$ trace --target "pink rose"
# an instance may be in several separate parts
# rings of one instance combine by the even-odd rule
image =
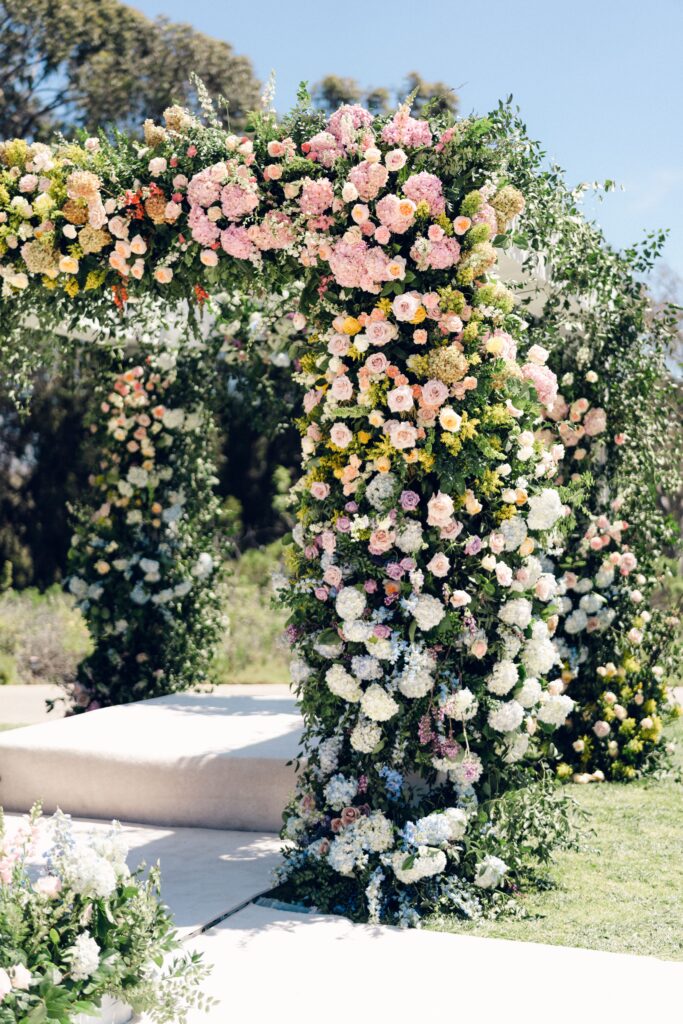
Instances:
[[[333,444],[340,448],[346,448],[353,439],[353,435],[349,428],[344,424],[340,422],[336,422],[332,427],[330,431],[330,438]]]
[[[609,735],[610,731],[610,726],[608,722],[601,720],[597,720],[593,727],[593,731],[597,738],[602,739]]]
[[[332,355],[343,357],[348,351],[352,341],[346,336],[339,334],[335,334],[330,340],[328,344],[328,352]]]
[[[432,496],[428,503],[428,525],[438,527],[446,527],[451,520],[454,510],[454,503],[450,496],[439,491],[436,495]]]
[[[371,534],[368,546],[370,553],[374,555],[379,555],[387,552],[393,546],[395,539],[395,532],[383,528],[377,528]]]
[[[442,381],[438,380],[429,380],[423,385],[422,392],[422,401],[424,405],[436,408],[440,407],[444,403],[448,397],[448,389]]]
[[[412,292],[396,296],[392,304],[392,310],[397,320],[402,321],[410,321],[414,318],[421,303],[419,294]]]
[[[330,492],[329,484],[321,481],[314,481],[311,485],[310,492],[313,497],[319,500],[325,500],[328,496]]]
[[[398,421],[388,421],[385,425],[385,429],[389,436],[392,445],[398,450],[402,450],[414,447],[417,440],[417,429],[411,424]]]
[[[388,365],[388,361],[385,355],[381,353],[374,353],[369,356],[365,363],[367,370],[372,374],[382,374],[385,372]]]
[[[383,320],[372,320],[366,325],[365,332],[368,339],[369,343],[377,347],[382,347],[398,336],[398,331],[395,325]]]
[[[445,577],[448,573],[450,569],[450,562],[448,558],[445,554],[439,552],[435,554],[427,565],[427,569],[435,576],[439,578]]]
[[[335,588],[339,588],[342,582],[342,574],[341,569],[337,566],[331,565],[326,569],[323,578],[326,583]]]
[[[353,395],[353,387],[349,378],[345,375],[340,375],[334,379],[330,390],[334,398],[339,401],[345,401],[351,399]]]
[[[389,391],[387,395],[387,400],[389,407],[392,412],[404,412],[410,410],[414,405],[412,391],[409,385],[403,385]]]

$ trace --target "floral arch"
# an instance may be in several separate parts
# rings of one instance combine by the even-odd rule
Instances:
[[[296,378],[303,392],[302,475],[293,492],[297,521],[279,594],[291,612],[287,631],[306,730],[297,792],[283,830],[290,842],[283,879],[295,894],[359,918],[414,923],[422,912],[444,906],[472,913],[524,877],[530,834],[541,860],[565,835],[566,813],[537,771],[575,706],[567,691],[581,659],[554,644],[562,597],[571,581],[562,567],[563,538],[577,523],[571,506],[586,500],[587,476],[570,481],[553,421],[576,422],[556,406],[559,383],[547,359],[562,346],[568,307],[587,324],[594,313],[551,294],[544,317],[533,320],[495,273],[499,252],[516,244],[534,261],[569,212],[545,208],[544,179],[520,158],[519,128],[502,108],[494,117],[452,123],[443,116],[415,118],[405,104],[392,117],[376,118],[359,106],[343,107],[326,120],[307,109],[304,96],[282,123],[266,112],[254,115],[248,136],[238,137],[171,107],[163,127],[146,122],[144,147],[121,136],[48,146],[14,141],[0,147],[4,344],[15,373],[31,355],[24,340],[28,314],[54,324],[88,318],[111,340],[132,329],[144,358],[121,366],[103,396],[104,435],[111,450],[101,465],[100,525],[80,564],[84,601],[105,575],[128,599],[134,590],[162,615],[191,597],[200,644],[220,626],[205,582],[214,568],[203,555],[201,517],[188,515],[183,504],[193,500],[211,518],[206,415],[215,355],[202,327],[205,304],[236,292],[278,295],[298,287],[293,326],[302,333]],[[116,559],[120,544],[142,520],[165,532],[170,585],[155,558]],[[185,319],[184,337],[170,351],[153,335],[161,315]],[[179,496],[172,474],[188,464],[198,468],[192,493]],[[580,295],[591,287],[568,260],[557,272]],[[517,227],[527,200],[535,214],[525,237]],[[613,539],[623,528],[599,519],[594,530]],[[118,627],[109,612],[101,630],[111,639]],[[580,417],[601,405],[578,397]],[[591,412],[593,428],[601,427],[604,410]]]

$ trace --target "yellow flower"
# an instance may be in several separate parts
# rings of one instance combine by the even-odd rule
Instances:
[[[78,272],[79,266],[78,260],[72,256],[64,255],[59,259],[59,268],[60,272],[70,274],[75,274]]]
[[[100,575],[106,575],[110,570],[110,566],[108,562],[102,559],[101,559],[96,562],[94,567],[96,571]]]
[[[57,282],[53,279],[44,276],[42,279],[42,283],[43,287],[49,290],[54,290],[57,286]]]
[[[93,290],[99,288],[104,283],[105,277],[105,272],[101,271],[90,271],[87,276],[84,288],[87,290]]]
[[[442,443],[453,456],[458,455],[462,448],[462,440],[460,436],[450,433],[445,433],[441,438]]]
[[[389,299],[385,297],[379,300],[376,305],[376,308],[383,312],[386,316],[390,313],[392,308],[391,303]]]
[[[386,456],[381,456],[375,460],[374,467],[377,472],[384,473],[388,473],[391,468],[391,460]]]
[[[497,512],[495,517],[500,523],[504,520],[513,518],[517,513],[517,508],[513,505],[504,505]]]
[[[362,326],[358,320],[355,317],[349,316],[345,318],[342,328],[343,333],[347,335],[352,336],[358,333],[362,330]]]
[[[78,282],[74,277],[68,279],[64,285],[64,291],[72,298],[79,293],[80,290]]]
[[[369,432],[365,431],[359,431],[357,436],[359,440],[362,444],[366,444],[370,441],[372,436]]]
[[[442,408],[439,417],[439,421],[443,429],[450,432],[456,432],[461,428],[462,418],[452,407],[447,407]]]
[[[427,315],[426,310],[424,306],[420,305],[416,311],[415,316],[409,321],[413,325],[417,325],[423,322]]]

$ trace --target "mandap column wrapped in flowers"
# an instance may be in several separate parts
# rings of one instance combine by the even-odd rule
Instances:
[[[524,765],[544,754],[549,735],[573,709],[556,670],[554,577],[543,555],[546,534],[569,524],[568,496],[552,483],[563,448],[534,438],[543,402],[551,403],[556,385],[542,345],[525,345],[525,323],[496,274],[497,251],[523,207],[523,197],[492,164],[481,141],[491,122],[414,119],[405,105],[391,118],[376,118],[358,106],[342,107],[327,120],[301,105],[281,125],[269,114],[255,115],[252,138],[238,138],[171,108],[166,127],[145,125],[147,148],[102,139],[51,149],[12,143],[3,147],[2,293],[12,338],[32,302],[53,318],[80,313],[111,319],[114,308],[165,296],[170,305],[240,287],[283,290],[292,279],[303,280],[297,328],[308,318],[308,337],[297,377],[304,389],[303,476],[293,492],[297,518],[283,598],[292,609],[288,629],[305,728],[300,784],[285,825],[288,885],[320,906],[362,917],[408,923],[443,901],[472,911],[491,890],[514,883],[522,867],[522,836],[501,808],[508,793],[525,780]],[[552,840],[557,819],[541,795],[525,820]]]

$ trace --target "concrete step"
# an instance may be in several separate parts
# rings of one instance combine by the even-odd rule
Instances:
[[[39,799],[47,813],[59,808],[75,817],[129,821],[155,825],[278,832],[283,810],[295,786],[294,769],[285,763],[297,754],[302,723],[294,701],[284,688],[247,687],[209,695],[182,694],[96,711],[74,717],[0,733],[0,803],[6,810],[24,812]]]

